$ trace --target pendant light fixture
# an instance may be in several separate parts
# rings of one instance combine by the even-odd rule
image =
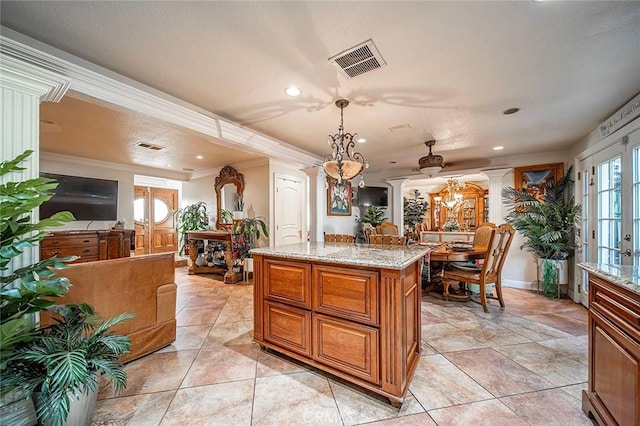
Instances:
[[[330,136],[329,144],[333,152],[326,156],[323,164],[323,168],[326,174],[334,178],[340,183],[346,180],[351,180],[363,171],[363,168],[368,168],[368,163],[366,163],[362,154],[353,151],[355,144],[354,139],[357,133],[345,133],[343,125],[343,109],[349,105],[349,101],[344,99],[339,99],[334,103],[340,110],[340,125],[337,133]]]

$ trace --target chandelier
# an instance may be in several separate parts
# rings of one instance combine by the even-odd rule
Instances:
[[[366,163],[362,154],[353,151],[355,144],[353,140],[357,134],[345,133],[343,125],[343,109],[349,105],[349,101],[344,99],[339,99],[334,103],[341,110],[340,115],[340,125],[337,133],[330,136],[329,144],[333,152],[326,156],[322,165],[326,174],[336,179],[340,183],[346,180],[350,180],[362,172],[363,168],[368,167],[368,163]]]
[[[432,146],[434,146],[436,142],[435,140],[430,140],[425,142],[425,144],[429,149],[429,155],[419,158],[419,168],[420,172],[430,177],[432,177],[438,173],[444,166],[443,157],[440,155],[436,155],[432,154]]]
[[[443,202],[444,205],[449,209],[454,210],[458,208],[463,202],[463,195],[458,191],[464,189],[464,185],[461,185],[457,179],[451,178],[447,181],[447,187],[446,189],[447,193]]]

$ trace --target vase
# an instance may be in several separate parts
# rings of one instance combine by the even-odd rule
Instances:
[[[233,219],[236,220],[240,220],[244,219],[244,212],[240,211],[234,211],[233,214]]]
[[[69,412],[66,421],[62,424],[65,426],[90,426],[95,409],[98,392],[98,385],[93,392],[88,387],[83,394],[75,394],[71,391],[67,392],[69,400]],[[39,391],[34,394],[34,400],[37,408],[39,396]],[[39,424],[47,426],[51,425],[53,423],[43,422],[41,418]]]
[[[542,285],[543,294],[548,297],[559,298],[560,294],[559,287],[568,284],[568,260],[546,259],[538,259],[538,280]]]

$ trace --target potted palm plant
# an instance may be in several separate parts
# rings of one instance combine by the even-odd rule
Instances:
[[[70,284],[68,279],[55,276],[54,271],[68,266],[63,262],[73,260],[73,257],[47,259],[17,268],[26,250],[31,250],[49,234],[45,229],[75,220],[70,212],[60,212],[38,222],[33,222],[33,212],[40,205],[52,197],[57,184],[54,180],[46,178],[34,178],[20,181],[8,181],[0,185],[0,379],[8,378],[7,363],[15,354],[16,348],[29,343],[36,337],[36,314],[54,304],[53,298],[66,294]],[[35,413],[31,399],[21,391],[20,387],[0,380],[0,418],[8,424],[26,424],[35,423]],[[28,150],[12,160],[3,161],[0,165],[0,177],[11,174],[19,174],[25,169],[19,165],[34,152]]]
[[[269,235],[265,219],[262,217],[256,217],[252,218],[245,218],[234,222],[233,229],[233,233],[246,234],[249,240],[249,247],[251,248],[255,248],[259,239],[263,236],[268,239]],[[238,255],[244,264],[245,272],[253,272],[253,259],[249,248],[244,248],[238,251]]]
[[[53,313],[53,324],[37,329],[35,336],[29,343],[17,347],[14,354],[7,362],[5,374],[0,380],[6,384],[19,387],[25,395],[34,395],[39,421],[45,425],[89,425],[93,414],[98,388],[100,372],[105,375],[116,392],[126,387],[127,374],[118,358],[130,350],[130,340],[128,336],[113,334],[109,329],[134,316],[130,314],[122,314],[100,323],[92,307],[87,304],[53,305],[47,309]]]
[[[208,229],[209,223],[207,212],[207,205],[205,201],[201,201],[196,203],[188,205],[175,211],[174,216],[176,220],[176,229],[180,236],[179,251],[179,255],[187,254],[188,250],[186,246],[186,232],[191,231],[204,230]]]
[[[557,285],[568,284],[567,272],[568,264],[567,260],[572,256],[578,243],[575,229],[580,226],[581,205],[575,203],[573,193],[572,166],[558,182],[551,180],[547,182],[543,195],[538,198],[524,190],[520,190],[510,187],[502,188],[502,198],[510,209],[505,220],[526,238],[520,248],[532,253],[539,263],[539,277],[542,277],[544,293],[549,296],[557,295]]]

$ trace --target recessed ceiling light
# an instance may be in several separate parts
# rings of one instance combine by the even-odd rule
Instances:
[[[364,143],[366,142],[366,138],[358,138],[357,141],[359,143]]]
[[[508,115],[516,113],[520,111],[520,108],[514,107],[513,108],[509,108],[503,111],[503,114]]]
[[[165,168],[166,167],[168,167],[168,168],[173,166],[170,164],[166,164]]]
[[[288,96],[295,97],[299,96],[301,94],[301,90],[298,87],[294,86],[290,86],[286,88],[285,87],[285,92]]]
[[[197,155],[196,158],[200,160],[204,158],[203,157],[202,155]]]
[[[505,148],[502,146],[497,146],[493,147],[493,151],[494,150],[496,151],[501,150]]]

